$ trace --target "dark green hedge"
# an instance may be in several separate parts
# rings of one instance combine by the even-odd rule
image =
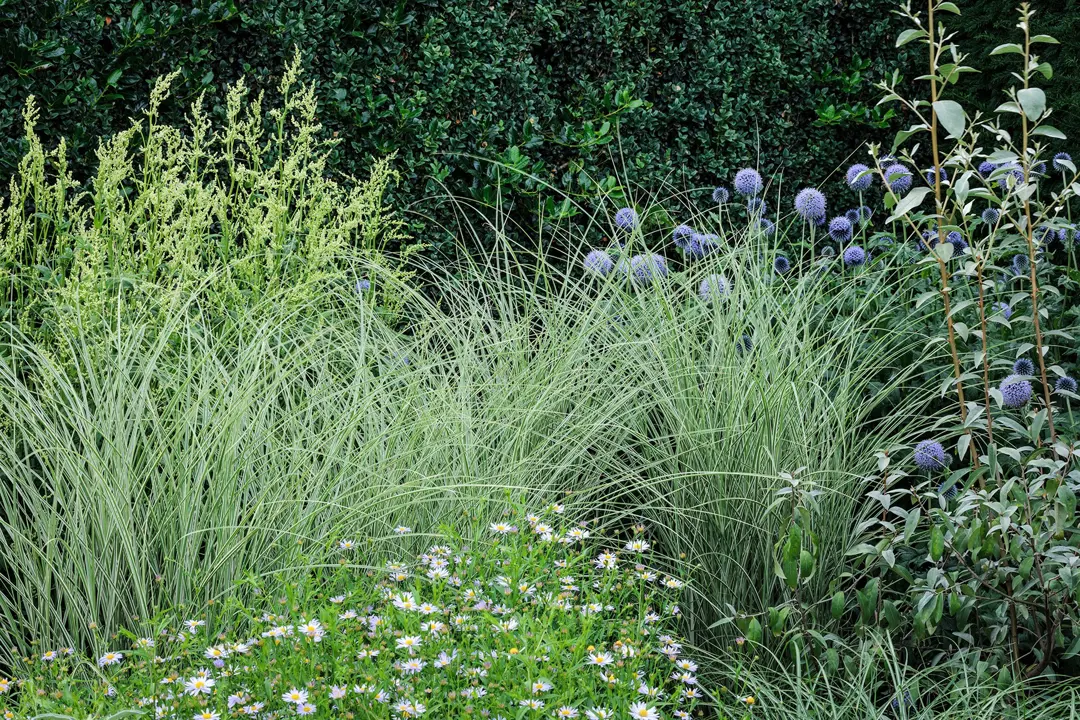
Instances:
[[[423,199],[441,194],[440,181],[454,193],[492,202],[496,171],[473,157],[502,159],[574,194],[596,192],[592,181],[615,172],[645,184],[709,185],[746,163],[785,172],[785,182],[820,181],[873,132],[875,92],[869,82],[896,64],[894,0],[431,0],[196,0],[183,3],[67,0],[0,0],[0,125],[3,129],[0,170],[9,174],[21,152],[19,113],[26,94],[36,94],[43,107],[40,131],[49,144],[66,135],[75,154],[76,173],[89,169],[97,136],[122,128],[145,104],[151,79],[179,67],[184,74],[172,121],[202,89],[220,103],[222,86],[245,74],[253,85],[270,87],[297,45],[302,50],[309,77],[318,82],[324,124],[343,139],[333,166],[344,173],[361,174],[373,153],[397,152],[404,179],[395,199],[420,213],[440,213]],[[509,183],[509,197],[519,197],[530,188],[519,181]]]

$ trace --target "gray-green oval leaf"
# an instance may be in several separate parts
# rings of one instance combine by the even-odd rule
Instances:
[[[950,100],[941,100],[933,103],[933,109],[936,114],[939,121],[953,138],[958,139],[962,138],[966,125],[966,117],[962,106],[957,102]]]
[[[1017,91],[1017,98],[1025,114],[1030,121],[1035,122],[1042,115],[1046,108],[1046,96],[1043,90],[1039,88],[1028,88]]]

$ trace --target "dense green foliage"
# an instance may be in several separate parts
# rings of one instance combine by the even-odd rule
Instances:
[[[224,115],[223,88],[245,75],[250,88],[272,86],[297,45],[303,51],[306,76],[317,82],[318,119],[343,141],[328,166],[360,177],[373,156],[396,152],[404,181],[395,197],[401,204],[443,194],[441,181],[455,194],[494,203],[500,174],[486,160],[501,160],[576,195],[597,193],[596,183],[625,165],[623,178],[654,185],[661,181],[700,187],[746,164],[817,182],[864,139],[850,132],[852,125],[879,120],[868,83],[896,61],[890,0],[746,2],[740,0],[619,3],[523,0],[428,2],[326,0],[168,3],[47,1],[0,3],[0,46],[7,67],[0,77],[0,127],[5,128],[0,168],[11,173],[23,150],[18,113],[28,95],[35,95],[41,108],[39,131],[48,144],[66,136],[76,178],[91,173],[97,137],[119,131],[142,110],[151,81],[178,68],[177,101],[162,108],[164,121],[176,123],[199,92],[210,91],[211,115]],[[536,184],[503,171],[501,182],[530,193]],[[817,124],[817,108],[831,106],[826,125]],[[414,209],[446,219],[429,204]],[[619,144],[612,142],[619,119]]]

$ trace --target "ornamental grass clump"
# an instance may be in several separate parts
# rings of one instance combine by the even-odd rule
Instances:
[[[679,633],[683,579],[669,574],[653,556],[646,527],[638,526],[628,538],[611,537],[597,523],[570,521],[560,504],[535,513],[511,509],[485,526],[414,536],[411,527],[399,526],[386,537],[362,540],[359,534],[333,541],[325,550],[337,559],[279,595],[267,594],[248,607],[228,602],[228,615],[210,620],[175,607],[112,636],[100,636],[96,653],[88,658],[67,648],[39,647],[15,680],[1,680],[0,711],[22,718],[46,714],[86,717],[136,710],[160,720],[215,720],[226,717],[419,717],[691,718],[707,696],[697,679],[698,665]],[[372,546],[375,541],[389,560],[373,565]],[[473,541],[462,539],[465,530],[475,530]]]

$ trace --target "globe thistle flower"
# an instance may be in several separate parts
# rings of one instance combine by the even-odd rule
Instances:
[[[826,225],[826,216],[823,214],[815,218],[811,221],[815,224],[813,225],[820,227]]]
[[[1069,235],[1069,229],[1065,228],[1059,228],[1056,233],[1056,238],[1059,243],[1063,245],[1067,242]]]
[[[1018,358],[1014,363],[1012,372],[1016,375],[1029,376],[1034,375],[1035,367],[1032,361],[1026,358]]]
[[[1055,383],[1055,391],[1060,392],[1067,392],[1075,394],[1077,391],[1077,381],[1073,378],[1069,376],[1060,376]]]
[[[656,254],[640,254],[632,257],[630,261],[630,272],[634,282],[640,285],[646,285],[657,279],[668,276],[668,266],[664,257]]]
[[[867,260],[867,254],[861,247],[853,245],[845,249],[843,253],[843,261],[846,266],[854,267],[863,265]]]
[[[1017,375],[1009,375],[1000,383],[999,390],[1002,395],[1004,405],[1011,408],[1017,408],[1023,406],[1030,400],[1033,392],[1031,384]]]
[[[718,186],[712,191],[712,201],[718,204],[724,204],[728,202],[730,198],[730,192],[726,187]]]
[[[849,209],[844,215],[848,222],[854,225],[859,221],[859,209]]]
[[[869,168],[864,164],[858,163],[853,165],[846,171],[846,181],[849,187],[854,191],[861,192],[871,188],[873,177],[869,172]]]
[[[1013,311],[1011,307],[1007,303],[1003,302],[998,302],[993,305],[993,308],[1001,312],[1005,319],[1008,320],[1010,319]]]
[[[699,287],[699,296],[704,302],[708,304],[721,299],[729,293],[731,288],[726,278],[721,274],[711,274],[702,280]]]
[[[929,186],[934,186],[935,182],[935,173],[933,167],[924,171],[924,175]],[[948,174],[945,168],[939,168],[939,172],[937,174],[940,178],[940,182],[944,183],[948,181]]]
[[[832,246],[827,245],[822,247],[820,251],[820,255],[825,258],[831,258],[835,256],[836,252]]]
[[[749,334],[744,334],[736,341],[735,346],[736,352],[740,355],[749,354],[753,348],[753,341]]]
[[[623,230],[630,231],[637,227],[639,223],[638,213],[632,208],[628,207],[624,207],[617,211],[615,215],[615,224]]]
[[[757,228],[761,233],[768,237],[774,236],[776,230],[776,226],[770,219],[762,217],[758,219]]]
[[[931,249],[935,248],[939,241],[939,237],[937,231],[933,229],[928,229],[921,232],[921,234],[924,242],[927,248]],[[919,249],[922,249],[920,245]]]
[[[934,471],[944,469],[948,464],[948,459],[943,447],[940,443],[935,440],[923,440],[917,444],[914,453],[914,462],[921,469],[929,471]]]
[[[689,240],[696,232],[689,226],[685,224],[680,224],[674,228],[672,235],[675,246],[681,249],[686,249]]]
[[[371,283],[369,279],[365,278],[357,279],[355,286],[355,290],[358,295],[362,295],[371,289]]]
[[[767,209],[767,204],[762,198],[752,197],[747,202],[746,208],[748,213],[752,215],[755,214],[764,214]]]
[[[1031,169],[1034,174],[1042,175],[1046,175],[1047,166],[1045,162],[1039,162],[1033,165]]]
[[[824,195],[818,190],[811,188],[804,188],[796,195],[795,202],[795,208],[797,212],[803,219],[812,220],[824,219],[826,211],[826,200]]]
[[[1064,164],[1065,162],[1072,163],[1072,158],[1067,152],[1058,152],[1053,158],[1052,162],[1054,169],[1060,172],[1064,172],[1067,168]]]
[[[1024,174],[1022,169],[1015,163],[1008,163],[998,167],[996,171],[1004,171],[999,177],[997,181],[998,186],[1002,188],[1007,188],[1009,184],[1009,180],[1011,177],[1015,185],[1024,182]]]
[[[873,215],[873,210],[868,206],[863,205],[858,209],[859,221],[864,224],[869,222]]]
[[[1000,211],[994,208],[988,208],[983,211],[981,216],[984,223],[989,225],[993,225],[997,223],[1000,217]]]
[[[748,197],[755,196],[761,192],[763,188],[763,181],[761,176],[756,169],[749,168],[745,168],[737,172],[734,182],[735,191],[741,195]]]
[[[1035,229],[1033,235],[1034,239],[1037,244],[1043,244],[1056,237],[1056,233],[1053,228],[1047,225],[1041,225]]]
[[[946,241],[953,246],[955,253],[959,253],[968,248],[968,244],[965,240],[960,232],[956,231],[951,231],[947,234]]]
[[[614,262],[608,253],[602,250],[596,249],[592,249],[585,257],[583,261],[583,265],[586,272],[602,277],[609,275],[615,267]]]
[[[993,172],[996,168],[998,166],[989,161],[984,161],[979,165],[978,170],[979,174],[984,178],[989,177]]]
[[[841,243],[847,242],[852,237],[852,223],[845,216],[837,216],[832,219],[829,224],[829,234],[836,242]]]
[[[900,194],[909,190],[912,186],[912,174],[908,168],[902,164],[898,163],[894,163],[885,168],[884,175],[890,189],[894,192]]]
[[[694,233],[687,244],[686,251],[692,258],[702,258],[711,253],[717,248],[719,237],[714,234],[710,234]]]
[[[773,268],[776,273],[780,275],[784,275],[790,271],[791,267],[790,261],[784,255],[778,255],[773,262]]]
[[[1030,270],[1030,261],[1028,255],[1017,254],[1012,257],[1011,266],[1014,275],[1024,275]]]

